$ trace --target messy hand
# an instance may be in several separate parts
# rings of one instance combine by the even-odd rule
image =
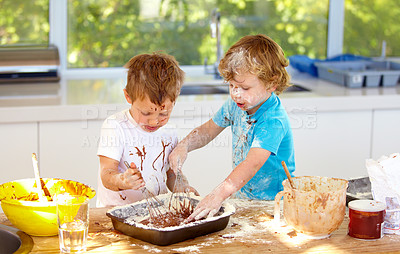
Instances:
[[[180,170],[187,157],[188,151],[187,153],[187,148],[183,145],[178,144],[178,146],[174,148],[174,150],[170,153],[169,158],[169,163],[172,170],[173,170],[176,174],[178,170]]]
[[[193,193],[197,196],[200,196],[199,192],[194,188],[192,186],[188,186],[187,188],[186,186],[185,192],[189,192]]]
[[[190,193],[192,193],[197,196],[200,196],[199,192],[193,187],[188,185],[185,185],[181,186],[176,186],[178,187],[174,189],[175,192]]]
[[[133,162],[132,161],[129,168],[127,168],[125,172],[121,174],[121,179],[125,188],[137,190],[143,188],[145,185],[145,183],[143,179],[139,170]]]
[[[170,168],[167,172],[167,185],[169,189],[173,192],[178,193],[178,192],[185,193],[193,193],[197,196],[199,196],[200,195],[197,190],[193,187],[189,185],[187,178],[183,175],[181,171],[179,172],[181,173],[176,173]]]
[[[213,193],[212,193],[208,195],[205,198],[199,202],[194,211],[186,220],[188,222],[194,221],[195,220],[199,220],[203,218],[210,217],[214,216],[219,210],[222,205],[222,203],[224,199],[221,197]]]

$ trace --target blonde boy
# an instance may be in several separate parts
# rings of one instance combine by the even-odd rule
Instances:
[[[235,193],[240,197],[269,200],[274,199],[275,195],[283,188],[281,183],[286,177],[280,162],[285,161],[291,174],[295,168],[293,137],[288,117],[277,95],[289,87],[289,76],[285,68],[289,65],[280,46],[270,38],[264,35],[250,35],[242,38],[227,51],[219,66],[219,70],[225,81],[229,83],[230,97],[216,114],[209,121],[193,130],[188,136],[179,143],[170,156],[171,167],[175,170],[185,161],[188,152],[203,146],[212,140],[227,127],[231,126],[232,138],[233,160],[234,168],[227,178],[199,203],[194,212],[188,219],[188,221],[214,215],[219,209],[223,201]]]

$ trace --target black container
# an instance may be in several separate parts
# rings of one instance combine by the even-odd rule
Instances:
[[[346,194],[346,204],[347,206],[350,201],[363,199],[364,200],[371,200],[373,199],[371,191],[371,183],[369,179],[369,177],[360,177],[362,178],[349,179],[348,182],[348,186]]]

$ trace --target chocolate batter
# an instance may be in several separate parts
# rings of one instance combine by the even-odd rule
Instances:
[[[193,211],[193,207],[191,203],[186,200],[180,202],[180,208],[171,207],[170,205],[169,210],[169,211],[165,213],[158,216],[154,216],[154,213],[150,212],[150,218],[141,221],[142,224],[155,227],[158,228],[163,228],[167,227],[178,226],[182,224],[190,215]]]

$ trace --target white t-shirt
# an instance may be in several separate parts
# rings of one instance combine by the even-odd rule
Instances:
[[[129,163],[133,162],[140,171],[146,184],[146,188],[156,195],[167,193],[167,189],[166,182],[167,178],[166,173],[169,169],[168,156],[176,145],[178,140],[175,131],[166,125],[154,132],[147,132],[141,129],[132,117],[128,108],[111,116],[106,119],[102,126],[97,155],[104,156],[119,161],[118,171],[123,172],[127,169],[124,162],[125,161]],[[98,178],[97,207],[114,206],[128,204],[144,199],[141,190],[129,190],[115,191],[105,188],[101,179],[99,170]]]

